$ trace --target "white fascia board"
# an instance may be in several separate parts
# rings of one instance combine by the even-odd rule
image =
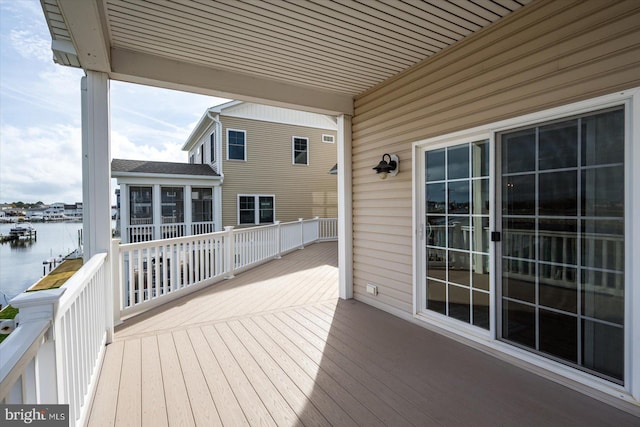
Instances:
[[[260,104],[238,101],[221,105],[220,112],[221,117],[230,117],[297,126],[301,127],[328,130],[336,132],[338,128],[336,116],[314,113],[306,111],[295,111],[296,109],[278,107],[278,106]]]
[[[215,177],[213,176],[208,177],[202,176],[171,174],[131,173],[133,172],[112,172],[112,178],[116,178],[118,184],[150,184],[173,185],[214,185],[214,186],[222,184],[223,180],[222,176]]]
[[[353,114],[353,97],[347,94],[325,91],[215,68],[173,60],[140,52],[116,48],[111,48],[112,71],[109,75],[112,79],[220,97],[330,115]]]
[[[58,5],[69,33],[71,35],[77,58],[84,70],[96,71],[109,73],[111,69],[108,31],[103,19],[104,13],[102,1],[58,0]]]
[[[244,101],[230,101],[225,103],[224,103],[210,108],[209,111],[221,114],[224,114],[226,109],[227,110],[238,105],[245,103]]]
[[[190,151],[200,140],[206,131],[211,127],[214,122],[208,114],[212,109],[207,109],[189,136],[181,149],[184,151]]]

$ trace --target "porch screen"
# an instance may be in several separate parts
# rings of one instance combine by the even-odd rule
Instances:
[[[180,223],[184,222],[184,187],[161,187],[161,200],[162,224]]]
[[[502,240],[500,260],[502,270],[498,312],[500,316],[502,339],[546,356],[619,382],[624,380],[624,322],[625,312],[624,229],[625,188],[624,171],[624,108],[617,108],[508,132],[498,135],[498,150],[501,178],[498,182],[501,211]]]
[[[129,188],[130,204],[130,224],[132,225],[153,224],[153,210],[152,191],[152,187],[138,186],[132,186]]]
[[[212,188],[192,188],[192,222],[196,223],[199,222],[208,222],[213,221],[213,205]]]

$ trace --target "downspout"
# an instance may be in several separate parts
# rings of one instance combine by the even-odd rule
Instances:
[[[224,181],[222,149],[222,125],[219,118],[219,114],[213,115],[213,110],[209,109],[207,111],[207,117],[214,122],[215,130],[216,154],[215,152],[216,160],[216,171],[221,177],[219,184],[214,187],[214,221],[215,227],[214,231],[222,231],[222,185]]]
[[[219,119],[219,114],[213,115],[212,114],[211,108],[207,110],[207,117],[214,122],[215,126],[216,150],[215,156],[216,156],[217,171],[216,172],[224,179],[222,163],[222,125]]]

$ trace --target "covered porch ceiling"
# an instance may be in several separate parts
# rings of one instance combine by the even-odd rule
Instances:
[[[353,98],[524,6],[532,0],[174,0],[93,0],[79,2],[75,0],[40,0],[51,34],[54,59],[59,64],[107,73],[113,79],[241,100],[302,109],[329,114],[353,114]]]

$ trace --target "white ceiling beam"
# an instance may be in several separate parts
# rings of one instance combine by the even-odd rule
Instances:
[[[110,75],[112,79],[210,95],[220,97],[302,110],[324,114],[353,114],[353,96],[295,85],[264,78],[169,59],[140,52],[111,48],[111,70]]]
[[[83,69],[102,72],[110,72],[109,49],[107,32],[103,17],[102,1],[96,0],[85,1],[69,0],[58,0],[58,5],[65,22],[73,41],[78,59]]]

